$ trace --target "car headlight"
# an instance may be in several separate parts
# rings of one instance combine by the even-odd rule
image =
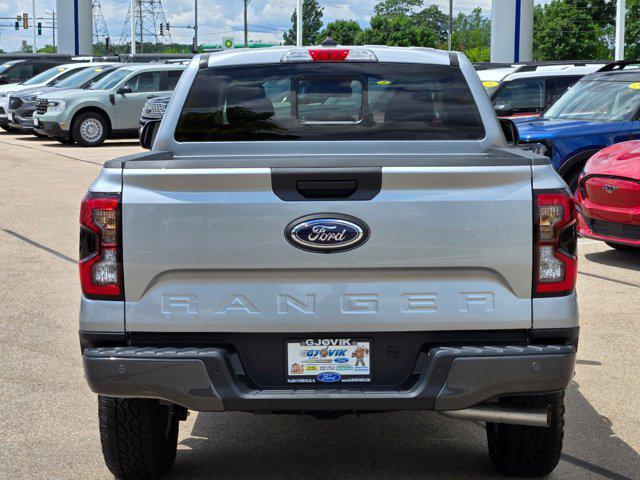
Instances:
[[[48,100],[47,103],[47,111],[50,112],[59,112],[64,111],[66,105],[64,101],[62,100]]]
[[[549,143],[540,141],[541,142],[525,142],[519,143],[515,145],[517,148],[534,153],[540,155],[551,157],[551,146]]]

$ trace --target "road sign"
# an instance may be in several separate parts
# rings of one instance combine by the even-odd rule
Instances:
[[[225,49],[230,49],[234,48],[234,41],[233,37],[223,37],[222,42],[222,48]]]

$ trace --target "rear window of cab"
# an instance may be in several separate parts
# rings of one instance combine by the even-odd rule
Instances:
[[[298,141],[365,140],[478,140],[484,138],[485,131],[473,97],[460,70],[454,67],[418,64],[357,62],[312,63],[308,62],[259,65],[205,69],[198,72],[185,102],[175,130],[175,140],[181,142],[197,142],[294,140]]]

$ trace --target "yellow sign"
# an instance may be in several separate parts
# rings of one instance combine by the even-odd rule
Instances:
[[[58,71],[63,72],[67,69],[63,67],[58,67]]]
[[[640,82],[636,82],[629,85],[629,88],[637,90],[640,90]]]
[[[386,80],[381,80],[377,82],[376,81],[377,85],[389,85],[393,82]]]
[[[493,88],[499,86],[499,82],[495,81],[484,81],[483,84],[484,87],[489,88]]]
[[[97,68],[93,70],[95,71],[93,72],[99,73],[103,71],[103,69],[101,68]]]

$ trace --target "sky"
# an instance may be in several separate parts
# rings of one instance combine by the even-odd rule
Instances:
[[[243,40],[243,0],[199,0],[199,43],[220,43],[223,37],[232,36],[238,44]],[[281,43],[283,31],[288,30],[291,25],[290,19],[297,0],[251,0],[248,16],[249,30],[249,40],[257,42]],[[6,51],[14,51],[19,49],[23,40],[32,41],[32,30],[14,30],[15,15],[26,12],[32,17],[32,0],[0,0],[0,17],[11,17],[0,21],[0,48]],[[336,19],[354,19],[364,27],[368,26],[375,5],[380,0],[317,0],[324,9],[324,24]],[[161,0],[168,21],[171,25],[171,34],[174,41],[182,43],[190,43],[193,34],[191,30],[175,28],[179,25],[193,25],[193,0]],[[130,0],[101,0],[102,8],[112,42],[119,43]],[[489,15],[492,0],[454,0],[454,11],[468,13],[479,5]],[[55,9],[56,0],[36,0],[36,15],[40,17]],[[51,43],[51,29],[43,29],[43,35],[36,38],[38,48]],[[425,0],[425,5],[438,4],[444,12],[448,10],[448,0]],[[549,0],[536,0],[537,3]]]

